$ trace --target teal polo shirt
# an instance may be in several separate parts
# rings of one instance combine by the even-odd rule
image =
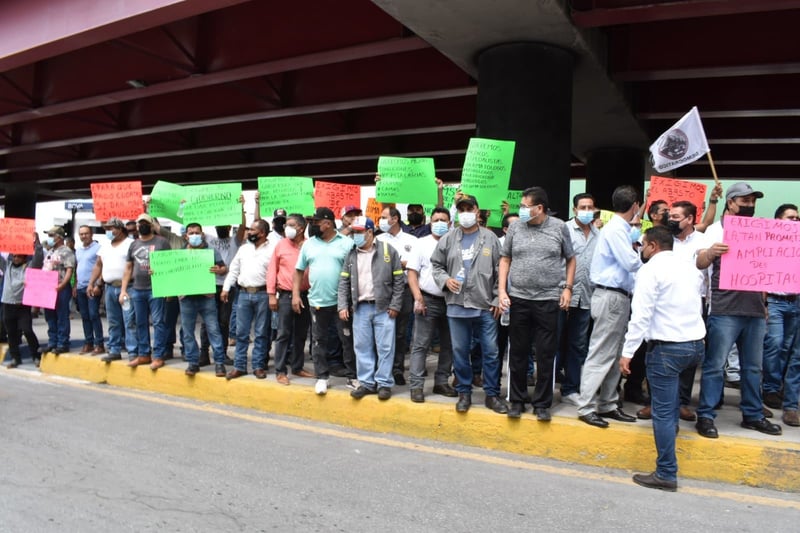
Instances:
[[[308,296],[309,304],[315,307],[325,307],[336,306],[338,302],[338,286],[343,263],[354,244],[353,240],[338,233],[332,240],[326,242],[318,237],[314,237],[307,240],[302,247],[297,262],[296,269],[302,271],[310,268],[309,274],[310,288]]]

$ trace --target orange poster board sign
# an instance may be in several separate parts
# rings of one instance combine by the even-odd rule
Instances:
[[[314,194],[315,208],[328,207],[333,211],[337,218],[340,217],[342,208],[346,206],[354,205],[360,207],[361,203],[360,198],[360,186],[343,184],[321,181],[315,181]]]
[[[679,179],[656,176],[651,176],[649,193],[646,208],[648,210],[652,202],[658,200],[664,200],[669,205],[677,201],[688,201],[694,204],[697,208],[697,215],[695,223],[699,223],[702,219],[707,190],[707,186],[703,184]]]
[[[368,198],[367,202],[367,206],[365,212],[365,216],[372,219],[377,226],[379,223],[383,209],[387,207],[393,208],[397,207],[395,203],[383,203],[379,202],[374,198]]]
[[[134,219],[143,212],[142,195],[142,186],[141,181],[132,181],[130,182],[118,182],[92,183],[91,187],[95,216],[98,221],[106,221],[114,216],[123,219]]]
[[[34,252],[34,241],[35,223],[34,219],[10,218],[4,218],[0,220],[0,251],[16,254],[32,255]]]

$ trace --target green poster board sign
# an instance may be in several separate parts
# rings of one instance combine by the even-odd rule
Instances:
[[[497,228],[502,227],[502,217],[503,219],[502,205],[494,206],[485,206],[481,205],[482,208],[490,210],[490,215],[486,226]],[[508,212],[516,214],[519,212],[519,208],[523,191],[507,191],[506,200],[509,203]]]
[[[378,162],[378,172],[380,179],[376,186],[376,200],[383,203],[390,202],[421,204],[436,204],[438,193],[435,178],[435,166],[432,158],[408,158],[384,156],[380,156]]]
[[[183,224],[194,223],[205,225],[219,225],[240,224],[242,215],[242,205],[239,200],[242,194],[242,183],[220,183],[218,184],[211,184],[188,186],[183,187],[185,204],[184,203],[182,220]]]
[[[165,181],[158,181],[152,189],[148,211],[151,216],[156,217],[162,217],[177,221],[182,223],[182,218],[179,214],[180,204],[184,197],[183,186]]]
[[[461,189],[463,193],[473,196],[477,199],[481,209],[497,209],[506,197],[513,161],[515,145],[515,141],[508,141],[478,138],[471,138],[469,144],[462,172]]]
[[[304,177],[258,177],[258,184],[260,212],[262,217],[271,217],[276,209],[285,209],[288,213],[300,213],[304,215],[311,215],[315,212],[314,201],[314,186],[312,178]]]
[[[150,267],[153,273],[151,278],[153,297],[162,297],[207,294],[214,294],[216,290],[215,275],[209,271],[214,264],[214,252],[210,249],[184,249],[177,250],[154,251],[150,253]]]

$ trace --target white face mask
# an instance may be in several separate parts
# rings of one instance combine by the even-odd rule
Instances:
[[[476,224],[477,220],[477,214],[473,212],[463,212],[458,214],[458,220],[460,225],[465,228],[470,228]]]
[[[291,240],[295,238],[297,234],[297,231],[295,227],[289,226],[285,226],[284,230],[284,234],[286,238]]]
[[[379,227],[382,232],[387,233],[391,230],[391,225],[388,219],[385,219],[381,218],[379,222]]]

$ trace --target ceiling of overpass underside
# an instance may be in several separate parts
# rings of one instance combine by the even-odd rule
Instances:
[[[258,175],[304,175],[352,183],[369,183],[379,154],[435,157],[438,172],[444,179],[457,180],[467,141],[474,131],[476,83],[465,72],[368,0],[337,2],[271,2],[254,0],[116,38],[0,72],[0,179],[9,188],[16,182],[36,180],[40,185],[40,198],[87,195],[90,182],[141,179],[146,186],[161,178],[179,183],[237,181],[253,188]],[[800,163],[800,107],[796,102],[800,89],[800,2],[759,0],[671,2],[616,0],[572,0],[574,25],[606,36],[609,76],[623,87],[630,105],[652,139],[693,105],[699,106],[721,177],[792,178]],[[709,177],[708,165],[696,164],[678,170],[678,176]],[[572,175],[582,177],[585,169],[576,158]]]

